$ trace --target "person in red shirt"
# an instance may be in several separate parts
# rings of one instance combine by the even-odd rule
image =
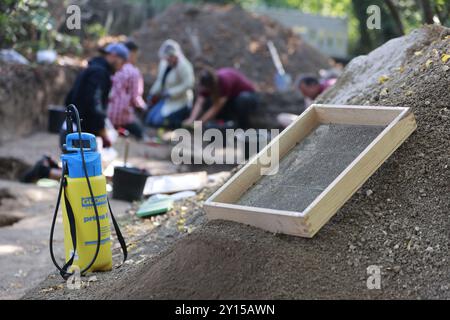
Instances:
[[[194,121],[198,120],[204,123],[217,119],[228,120],[233,120],[237,122],[237,126],[246,130],[250,126],[249,119],[250,113],[256,110],[258,103],[258,97],[255,86],[247,77],[237,70],[232,68],[223,68],[216,71],[205,70],[201,71],[199,79],[198,97],[189,118],[184,121],[184,125],[191,125]]]

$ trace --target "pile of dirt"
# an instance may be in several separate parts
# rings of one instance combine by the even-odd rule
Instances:
[[[188,58],[198,67],[206,64],[217,68],[222,67],[234,67],[241,70],[264,90],[273,89],[273,78],[275,70],[266,44],[268,40],[272,40],[279,51],[282,60],[287,71],[293,75],[301,73],[316,73],[323,68],[330,68],[328,58],[307,44],[290,30],[265,17],[258,17],[237,6],[225,6],[209,5],[197,6],[185,4],[175,4],[162,13],[151,19],[140,29],[133,36],[140,46],[142,51],[141,66],[145,73],[156,75],[158,62],[158,50],[163,41],[170,38],[179,42]]]
[[[77,73],[78,68],[63,66],[37,66],[15,65],[2,65],[0,67],[0,144],[12,139],[25,136],[37,130],[45,130],[47,125],[48,116],[47,109],[50,104],[61,104],[74,81]]]
[[[450,272],[449,257],[450,203],[448,199],[449,185],[450,147],[449,104],[450,62],[444,54],[450,53],[450,28],[426,27],[401,38],[393,40],[366,56],[359,57],[352,62],[336,85],[318,99],[320,103],[406,106],[411,107],[417,119],[418,129],[387,161],[322,229],[313,239],[308,239],[274,234],[236,223],[220,221],[210,222],[183,238],[162,254],[141,262],[131,269],[116,269],[111,276],[91,289],[78,291],[69,295],[61,289],[51,293],[33,291],[27,298],[78,298],[82,299],[135,298],[209,299],[214,298],[405,298],[450,298],[448,276]],[[368,290],[366,283],[368,277],[367,268],[374,265],[381,268],[381,290]],[[194,212],[186,210],[186,219]],[[45,284],[57,282],[53,279]],[[154,244],[149,238],[146,243]]]
[[[306,239],[274,234],[235,223],[219,221],[211,222],[177,243],[171,250],[141,266],[135,273],[128,275],[101,293],[103,298],[351,298],[450,298],[450,289],[448,285],[449,263],[449,222],[450,203],[448,199],[450,187],[448,176],[450,161],[449,91],[450,73],[444,54],[450,51],[450,28],[426,27],[401,38],[393,40],[368,55],[357,58],[348,67],[336,86],[319,99],[323,103],[406,106],[411,107],[417,119],[418,129],[344,206],[330,222],[312,239]],[[381,290],[369,290],[366,285],[367,268],[372,265],[381,267]]]

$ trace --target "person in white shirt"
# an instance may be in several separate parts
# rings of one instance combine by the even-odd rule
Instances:
[[[159,51],[160,62],[157,79],[150,90],[148,105],[152,107],[146,118],[146,124],[155,127],[161,127],[178,128],[187,117],[189,117],[192,106],[193,98],[193,90],[195,83],[195,79],[193,67],[183,53],[178,43],[169,39],[164,42]]]

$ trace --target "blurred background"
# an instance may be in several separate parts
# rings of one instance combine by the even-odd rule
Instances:
[[[340,58],[350,58],[356,55],[369,52],[391,38],[400,36],[425,23],[430,24],[435,23],[449,26],[450,2],[445,0],[297,0],[211,0],[207,1],[195,0],[81,0],[77,1],[41,0],[1,0],[0,5],[0,46],[4,48],[12,47],[26,55],[40,48],[55,48],[61,52],[80,53],[84,48],[82,43],[109,35],[127,34],[140,27],[144,21],[160,13],[175,3],[206,4],[238,4],[251,11],[265,14],[282,22],[304,36],[308,41],[320,48],[327,54],[333,54]],[[78,4],[82,9],[82,31],[70,31],[65,28],[66,9],[69,4]],[[366,25],[367,17],[366,8],[371,5],[378,5],[381,10],[383,28],[379,30],[369,30]],[[332,42],[337,34],[337,43]]]

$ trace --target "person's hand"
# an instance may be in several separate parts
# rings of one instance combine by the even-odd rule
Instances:
[[[149,108],[148,105],[143,105],[145,106],[140,106],[135,108],[135,110],[136,114],[140,117],[143,117],[146,113]]]
[[[193,127],[194,121],[193,119],[189,118],[187,119],[182,122],[182,126],[185,127],[189,128],[192,127]]]

